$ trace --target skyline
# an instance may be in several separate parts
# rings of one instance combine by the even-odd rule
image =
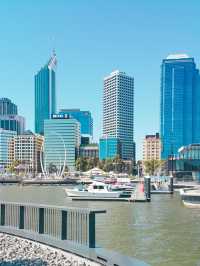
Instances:
[[[34,129],[34,76],[37,72],[47,61],[53,49],[55,48],[58,60],[57,76],[58,108],[78,108],[91,111],[94,121],[94,134],[96,141],[102,134],[102,110],[103,78],[113,70],[118,69],[135,78],[135,139],[137,146],[137,158],[141,157],[142,141],[146,134],[153,134],[159,131],[160,72],[160,67],[162,60],[172,53],[187,53],[194,58],[198,68],[200,61],[200,51],[198,45],[199,40],[198,33],[198,8],[200,4],[194,1],[192,5],[182,1],[180,6],[178,1],[171,6],[172,1],[165,3],[159,3],[159,1],[138,3],[114,1],[104,2],[97,1],[71,2],[59,1],[55,4],[51,1],[44,0],[38,9],[34,1],[24,1],[0,4],[0,20],[2,29],[1,56],[4,63],[0,65],[2,93],[0,97],[8,97],[19,106],[19,113],[25,115],[27,122],[27,128]],[[193,16],[192,20],[181,20],[176,17],[180,12],[182,17]],[[53,18],[55,13],[59,15],[55,21],[48,18]],[[121,14],[125,15],[126,19],[121,19]],[[28,18],[24,24],[24,16]]]

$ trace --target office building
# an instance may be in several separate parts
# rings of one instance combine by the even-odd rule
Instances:
[[[90,144],[86,145],[81,145],[80,148],[80,157],[87,158],[99,158],[99,151],[98,144]]]
[[[14,131],[18,132],[16,133],[19,134],[23,134],[23,133],[25,129],[25,118],[21,116],[17,115],[0,115],[0,128],[7,130]]]
[[[150,160],[160,160],[161,158],[161,143],[159,135],[159,133],[154,134],[156,135],[146,135],[144,140],[143,141],[143,161]]]
[[[117,156],[121,157],[121,144],[120,140],[114,137],[101,137],[99,143],[99,158],[100,160],[109,159],[113,159]]]
[[[16,134],[21,134],[24,132],[25,128],[25,118],[19,115],[18,114],[17,106],[13,103],[12,103],[10,99],[6,98],[1,98],[0,101],[0,128],[11,131],[15,131],[18,133]]]
[[[16,115],[18,114],[17,107],[10,99],[6,98],[0,98],[0,115]]]
[[[170,55],[165,59],[163,60],[161,68],[161,91],[160,114],[160,134],[162,145],[161,159],[166,159],[171,155],[177,153],[179,148],[194,143],[200,143],[200,91],[199,72],[195,64],[194,59],[184,54],[178,54],[176,55]]]
[[[9,161],[11,165],[13,163],[12,162],[17,160],[18,161],[24,166],[24,170],[28,172],[34,173],[38,173],[41,172],[40,155],[41,150],[42,148],[43,140],[43,136],[34,134],[32,132],[28,131],[21,135],[14,136],[10,142],[9,147]]]
[[[66,157],[66,165],[69,170],[75,170],[75,161],[78,155],[79,148],[80,144],[80,123],[76,119],[70,118],[66,115],[57,114],[59,115],[52,115],[52,119],[48,119],[44,121],[44,136],[45,140],[44,149],[44,161],[45,169],[49,169],[53,164],[59,170],[63,165]]]
[[[117,70],[113,72],[108,76],[104,78],[103,106],[103,136],[113,137],[120,140],[121,145],[121,155],[122,159],[127,160],[134,160],[134,98],[134,78],[126,75],[125,73]]]
[[[61,109],[59,113],[60,114],[66,114],[75,119],[80,123],[81,129],[81,144],[85,144],[85,145],[90,143],[92,139],[93,135],[93,119],[90,111],[82,111],[79,109]]]
[[[173,157],[173,160],[171,156],[168,159],[168,169],[171,174],[173,173],[173,175],[177,180],[190,181],[195,180],[200,182],[200,144],[189,144],[191,145],[184,146],[179,149],[177,155]]]
[[[55,52],[45,66],[41,68],[35,76],[35,132],[39,134],[44,134],[44,120],[46,119],[50,119],[52,114],[57,112],[56,111],[56,71],[55,73],[57,62],[56,57]]]
[[[17,134],[15,131],[11,131],[2,129],[0,129],[0,168],[6,168],[9,164],[9,152],[8,154],[9,147],[9,143],[13,137]]]

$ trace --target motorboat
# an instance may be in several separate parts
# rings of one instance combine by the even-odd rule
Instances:
[[[76,197],[95,198],[119,198],[123,193],[124,192],[119,190],[117,191],[113,191],[111,188],[111,186],[102,182],[93,181],[89,186],[76,187],[72,189],[65,189],[66,192],[68,197]]]
[[[181,189],[180,192],[181,198],[184,204],[185,205],[189,207],[200,207],[200,188],[188,188],[186,189]]]
[[[126,184],[114,183],[116,184],[111,184],[111,190],[114,191],[121,191],[121,197],[131,197],[135,189],[135,188],[136,187],[131,184]]]

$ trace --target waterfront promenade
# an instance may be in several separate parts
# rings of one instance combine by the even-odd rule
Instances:
[[[100,264],[84,258],[79,257],[74,254],[50,247],[36,242],[21,238],[12,235],[4,234],[0,233],[0,265],[11,266],[11,265],[20,266],[62,266],[99,266]]]

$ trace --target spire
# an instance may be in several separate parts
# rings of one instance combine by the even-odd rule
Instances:
[[[48,67],[54,69],[56,68],[57,64],[57,60],[56,56],[55,49],[52,50],[52,55],[48,63]]]

